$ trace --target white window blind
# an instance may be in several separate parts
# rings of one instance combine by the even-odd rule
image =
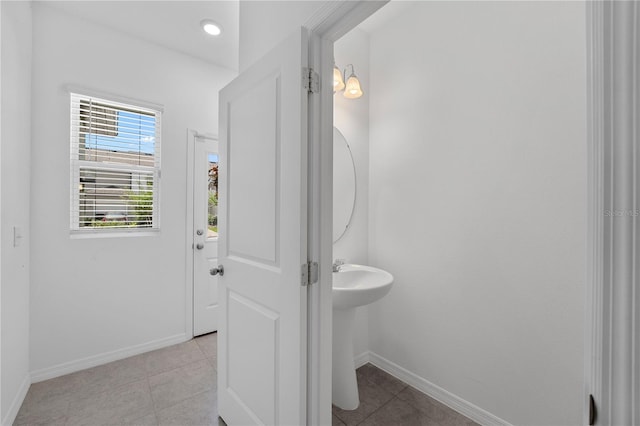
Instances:
[[[159,228],[159,202],[161,119],[160,111],[72,93],[71,100],[71,231],[146,230]]]

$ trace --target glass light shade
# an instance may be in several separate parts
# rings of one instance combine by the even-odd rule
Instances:
[[[351,74],[351,76],[347,79],[346,86],[344,93],[344,96],[347,98],[353,99],[361,97],[364,94],[360,86],[360,83],[358,79],[355,74]]]
[[[345,87],[345,85],[342,74],[338,67],[334,65],[333,74],[333,90],[334,92],[343,90]]]

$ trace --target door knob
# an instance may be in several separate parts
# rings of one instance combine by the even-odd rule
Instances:
[[[214,268],[210,269],[210,274],[213,275],[218,275],[223,276],[224,274],[224,269],[223,265],[221,265],[216,268]]]
[[[196,249],[201,250],[204,248],[204,244],[200,243],[199,243],[196,245]]]

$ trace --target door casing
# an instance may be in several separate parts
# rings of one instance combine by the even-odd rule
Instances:
[[[595,1],[586,3],[587,66],[588,208],[585,334],[584,424],[589,424],[589,394],[594,396],[596,407],[595,425],[622,424],[638,424],[640,420],[640,340],[638,334],[640,303],[637,272],[640,267],[638,252],[640,245],[638,206],[640,202],[637,168],[640,161],[638,133],[640,126],[637,112],[640,108],[640,77],[638,70],[640,47],[638,36],[640,29],[640,5],[636,2],[616,2]]]
[[[332,89],[333,47],[336,40],[354,28],[389,1],[372,1],[328,2],[303,25],[309,30],[309,66],[320,75],[320,92],[310,97],[308,109],[309,170],[308,189],[308,257],[319,263],[319,281],[309,286],[308,295],[307,425],[331,425],[331,390],[332,346],[332,270],[333,166],[333,93]]]

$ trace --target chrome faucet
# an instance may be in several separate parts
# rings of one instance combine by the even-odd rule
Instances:
[[[344,259],[336,259],[333,264],[332,267],[333,272],[339,272],[341,267],[345,263]]]

